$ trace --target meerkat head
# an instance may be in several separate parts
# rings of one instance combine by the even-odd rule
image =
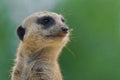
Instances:
[[[64,45],[69,41],[69,29],[65,22],[64,17],[58,14],[51,12],[46,11],[42,12],[38,12],[31,15],[27,17],[19,27],[18,26],[17,33],[18,35],[20,40],[24,43],[30,44],[34,44],[36,46],[45,46],[54,45],[54,46],[56,45],[57,46],[61,44]]]

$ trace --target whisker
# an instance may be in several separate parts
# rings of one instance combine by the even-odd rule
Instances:
[[[65,48],[74,56],[75,59],[76,57],[76,56],[74,52],[66,46]]]

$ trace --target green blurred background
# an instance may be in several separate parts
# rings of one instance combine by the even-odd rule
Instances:
[[[120,80],[120,0],[46,0],[20,0],[22,1],[17,0],[9,1],[5,0],[1,0],[0,3],[0,80],[10,80],[10,72],[13,65],[13,62],[19,41],[18,37],[16,35],[16,29],[25,17],[31,14],[31,13],[40,11],[45,10],[53,11],[62,14],[66,19],[67,23],[71,29],[73,27],[73,31],[71,35],[71,41],[63,51],[61,56],[59,60],[60,62],[61,68],[64,78],[64,80]]]

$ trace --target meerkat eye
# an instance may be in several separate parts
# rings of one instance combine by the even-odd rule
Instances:
[[[49,16],[45,16],[37,19],[37,24],[41,24],[45,26],[45,27],[49,27],[55,24],[55,20],[51,17]]]
[[[64,22],[65,22],[65,19],[61,18],[61,21]]]

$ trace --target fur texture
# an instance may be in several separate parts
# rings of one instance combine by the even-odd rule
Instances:
[[[68,28],[64,21],[64,18],[60,15],[52,12],[44,11],[42,12],[38,12],[31,15],[26,18],[21,25],[24,30],[25,28],[25,34],[23,35],[20,42],[18,50],[15,61],[15,64],[12,71],[12,80],[62,80],[62,76],[60,70],[58,62],[58,58],[60,53],[62,49],[67,43],[69,40],[69,33]],[[41,19],[39,18],[43,18],[46,20],[41,23],[38,23],[38,19]],[[54,24],[52,22],[50,23],[51,19],[47,18],[45,18],[44,17],[48,16],[51,18],[55,21]],[[62,30],[62,28],[66,28],[68,30]],[[48,26],[47,24],[52,24]],[[21,37],[21,36],[17,35],[20,37]],[[44,23],[46,24],[41,24]],[[49,28],[44,28],[47,27]],[[64,32],[65,31],[67,32]]]

